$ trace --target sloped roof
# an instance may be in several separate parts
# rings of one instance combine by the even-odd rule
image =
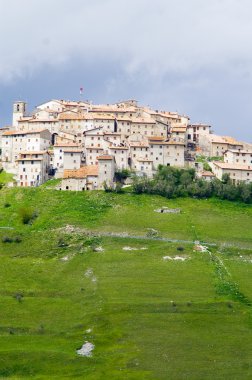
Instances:
[[[73,170],[64,170],[63,178],[65,179],[68,178],[73,178],[80,179],[85,178],[88,176],[98,176],[98,165],[87,165],[89,166],[84,166],[79,169]]]

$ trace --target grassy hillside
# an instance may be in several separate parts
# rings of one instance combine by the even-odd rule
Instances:
[[[0,171],[0,184],[5,184],[9,182],[13,181],[13,175],[9,173],[7,173],[4,171]]]
[[[0,250],[1,260],[0,285],[0,378],[19,379],[151,379],[248,379],[252,377],[251,351],[252,341],[252,316],[251,312],[252,292],[251,278],[252,272],[252,207],[223,201],[187,199],[169,200],[155,196],[94,192],[72,193],[55,191],[43,187],[36,189],[4,189],[0,191]],[[96,346],[91,357],[79,357],[76,352],[87,340]],[[194,240],[204,241],[209,245],[209,252],[194,252]],[[153,211],[163,206],[182,210],[180,214],[161,214]],[[24,214],[33,220],[31,224],[23,224]]]

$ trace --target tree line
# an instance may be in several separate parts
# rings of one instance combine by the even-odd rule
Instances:
[[[133,191],[137,194],[143,193],[160,195],[168,198],[187,197],[208,198],[213,197],[233,201],[238,201],[248,203],[252,203],[252,183],[248,183],[241,182],[237,184],[233,184],[228,174],[224,174],[221,181],[216,178],[209,182],[204,179],[196,177],[195,171],[193,168],[185,169],[180,169],[173,167],[160,165],[156,174],[153,179],[135,177],[133,181]]]

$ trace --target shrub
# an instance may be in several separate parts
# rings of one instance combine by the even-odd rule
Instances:
[[[23,294],[21,293],[16,293],[15,295],[14,293],[14,298],[19,302],[21,302],[23,297]]]
[[[32,224],[34,220],[38,217],[38,212],[29,208],[21,208],[19,212],[21,217],[22,223],[25,224]]]
[[[60,237],[58,240],[58,245],[57,243],[58,247],[64,247],[68,246],[68,245],[67,241],[66,243],[63,237]]]
[[[22,242],[22,240],[20,236],[13,237],[5,236],[2,238],[2,242],[5,243],[10,243],[14,242],[18,243]]]
[[[158,236],[158,231],[152,228],[148,228],[147,231],[146,236],[150,238],[154,238]]]
[[[11,206],[11,204],[6,202],[4,205],[5,208],[7,208]]]
[[[13,241],[13,239],[12,238],[8,236],[4,236],[2,239],[2,242],[5,243],[12,243]]]
[[[90,236],[92,237],[87,237],[83,244],[84,246],[89,247],[93,250],[99,246],[100,246],[102,241],[100,237],[96,236]]]
[[[121,169],[123,170],[118,170],[115,172],[115,176],[116,182],[118,182],[122,183],[126,180],[125,179],[131,176],[131,174],[130,170],[126,169]]]
[[[13,241],[17,243],[21,243],[22,242],[22,238],[19,236],[15,236],[17,237],[14,237]]]
[[[184,251],[184,247],[180,246],[178,246],[177,249],[179,251]]]

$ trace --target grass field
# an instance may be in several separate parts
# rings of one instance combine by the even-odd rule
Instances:
[[[0,379],[126,379],[252,379],[251,349],[252,345],[252,228],[252,206],[216,200],[177,199],[169,200],[156,196],[94,192],[72,193],[55,191],[43,187],[36,189],[1,189],[0,194],[0,253],[1,257],[0,290]],[[87,341],[95,345],[92,357],[81,357],[75,353]],[[194,240],[208,242],[210,252],[194,252]],[[153,211],[163,206],[182,209],[180,214],[161,214]],[[32,224],[22,224],[23,210],[34,216]],[[156,237],[170,239],[174,241],[159,240],[150,236],[149,229],[156,229]],[[186,260],[164,260],[165,255],[174,258],[178,255]]]
[[[0,184],[5,184],[9,182],[13,181],[13,175],[9,173],[4,172],[6,171],[1,171],[0,174]]]

